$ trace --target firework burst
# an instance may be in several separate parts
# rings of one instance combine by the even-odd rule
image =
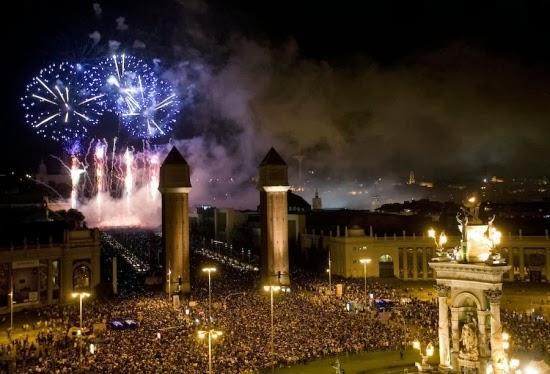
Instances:
[[[133,136],[143,139],[152,139],[169,134],[171,131],[180,107],[180,101],[174,87],[159,77],[153,66],[135,57],[123,55],[115,55],[99,64],[105,80],[105,88],[114,104],[113,106],[123,125]]]
[[[71,143],[79,140],[86,136],[89,127],[97,124],[104,110],[105,102],[105,94],[100,92],[101,77],[97,67],[91,67],[87,68],[80,64],[74,64],[63,62],[58,64],[54,63],[41,70],[26,87],[26,93],[21,99],[25,115],[26,122],[41,136],[65,143]]]

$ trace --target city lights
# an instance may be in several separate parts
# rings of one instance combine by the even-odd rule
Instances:
[[[91,296],[91,294],[86,292],[74,292],[70,295],[74,298],[79,298],[79,305],[80,315],[79,324],[80,330],[83,329],[83,299]]]
[[[222,331],[211,329],[207,330],[199,330],[198,333],[198,338],[202,340],[203,339],[207,338],[208,342],[208,373],[211,374],[213,373],[212,364],[212,342],[213,338],[214,340],[221,336],[222,336]]]
[[[204,272],[208,273],[208,305],[209,315],[208,313],[209,323],[213,322],[212,321],[211,308],[211,273],[216,272],[216,268],[214,267],[204,267],[206,268],[202,268],[202,272]]]

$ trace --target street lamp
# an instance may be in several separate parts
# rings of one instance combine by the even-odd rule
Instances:
[[[448,242],[448,238],[443,230],[437,237],[436,231],[432,228],[431,227],[428,231],[428,237],[433,239],[436,247],[436,251],[438,256],[440,257],[446,255],[445,249],[444,247],[447,242]]]
[[[326,270],[327,274],[328,272],[329,282],[329,290],[330,294],[332,292],[331,281],[332,270],[331,265],[331,252],[329,248],[328,257],[328,267]]]
[[[207,267],[202,269],[203,272],[207,272],[208,274],[208,279],[209,299],[209,324],[211,321],[211,274],[212,272],[216,272],[216,268],[214,267]]]
[[[271,348],[271,352],[272,368],[273,370],[274,360],[274,303],[273,298],[274,292],[277,292],[281,290],[281,286],[275,285],[268,285],[264,286],[264,291],[269,292],[270,292],[270,297],[271,319],[271,343],[270,341]]]
[[[212,339],[215,339],[222,335],[222,331],[214,330],[215,329],[211,329],[207,330],[199,330],[198,332],[198,336],[201,340],[208,336],[208,373],[211,374],[213,373],[212,368]]]
[[[13,331],[13,310],[14,300],[13,302],[14,294],[13,281],[13,277],[11,277],[10,288],[9,297],[10,295],[10,335]]]
[[[500,370],[506,373],[521,373],[521,370],[519,370],[520,361],[515,358],[509,358],[507,351],[509,350],[510,346],[510,335],[504,331],[501,336],[502,340],[502,346],[505,352],[502,358],[498,362],[494,363],[495,368]],[[487,370],[489,374],[493,373],[493,367],[489,366],[488,365]]]
[[[422,360],[421,363],[415,362],[415,366],[417,367],[419,372],[428,371],[432,370],[431,369],[431,365],[428,364],[428,359],[433,356],[434,352],[434,347],[432,343],[430,342],[426,345],[425,353],[423,353],[421,348],[421,344],[418,340],[414,340],[412,345],[414,349],[418,350]]]
[[[83,316],[82,318],[83,310],[83,299],[89,297],[90,295],[89,293],[85,292],[75,292],[71,294],[73,298],[79,297],[80,313],[80,330],[84,329],[83,328]]]
[[[369,258],[363,258],[358,261],[362,264],[363,264],[364,270],[364,304],[366,307],[367,303],[367,279],[366,275],[367,273],[366,268],[367,264],[371,263],[371,259]]]
[[[167,274],[168,292],[168,296],[169,302],[171,299],[171,269],[170,260],[169,262]]]

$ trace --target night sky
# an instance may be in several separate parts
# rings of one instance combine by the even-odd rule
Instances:
[[[176,81],[180,88],[192,83],[196,88],[194,102],[183,110],[173,135],[206,174],[235,176],[242,181],[254,174],[258,160],[272,144],[288,159],[300,151],[305,155],[305,166],[326,177],[349,179],[376,176],[405,177],[410,169],[429,178],[476,178],[481,175],[528,176],[546,175],[550,162],[547,155],[550,144],[550,25],[547,21],[550,4],[543,1],[341,1],[337,2],[253,1],[100,1],[101,15],[94,14],[93,1],[47,2],[21,0],[3,14],[11,21],[4,35],[5,52],[1,67],[7,82],[2,88],[2,129],[0,171],[33,171],[40,159],[61,151],[55,144],[37,137],[24,123],[19,102],[27,82],[45,64],[61,60],[83,61],[109,54],[107,40],[121,41],[120,51],[162,60],[166,78]],[[119,134],[113,118],[106,118],[100,135],[110,137]],[[87,35],[98,30],[102,40],[94,47]],[[116,30],[116,17],[125,17],[128,30]],[[136,50],[131,47],[136,39],[145,43],[147,48]]]

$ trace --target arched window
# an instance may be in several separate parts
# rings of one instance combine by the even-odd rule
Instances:
[[[382,263],[386,263],[393,262],[393,258],[388,254],[384,254],[379,258],[379,262]]]
[[[88,265],[80,265],[74,269],[73,274],[73,291],[80,291],[89,290],[90,288],[91,271]]]

